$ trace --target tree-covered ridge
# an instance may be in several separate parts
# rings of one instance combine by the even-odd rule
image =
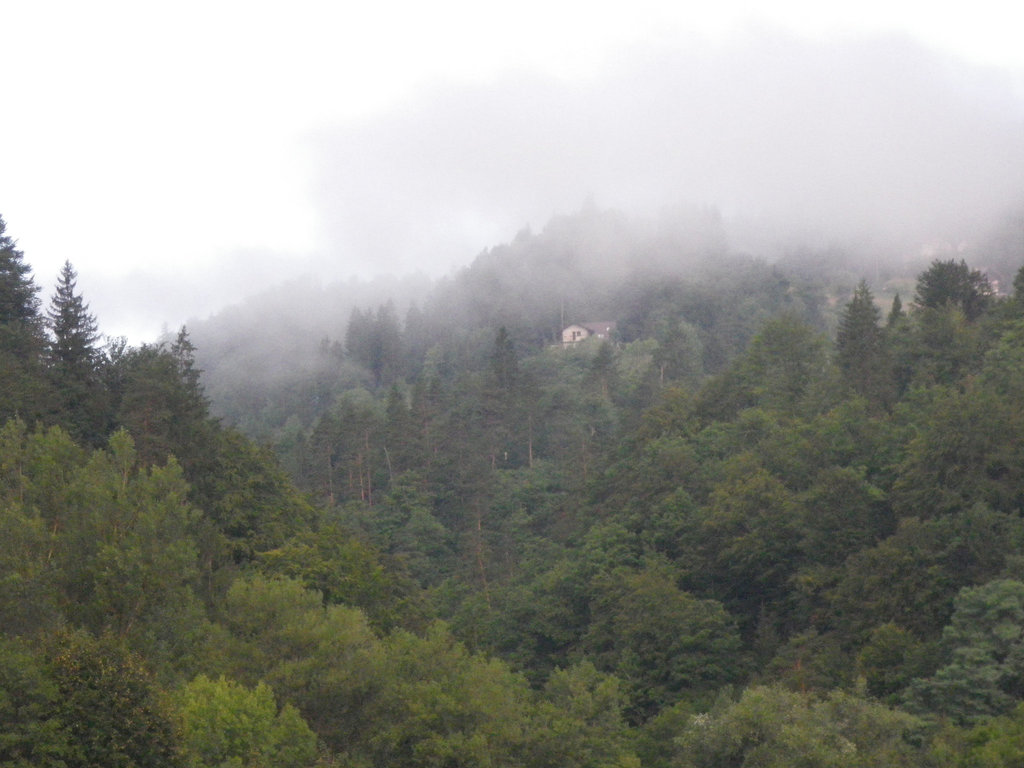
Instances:
[[[98,344],[94,322],[67,264],[47,318],[22,256],[7,239],[0,295],[21,297],[0,324],[4,419],[0,439],[0,763],[13,765],[354,766],[1011,766],[1024,748],[1024,600],[1021,433],[1024,307],[1018,295],[997,298],[982,275],[962,262],[937,261],[922,275],[906,310],[896,301],[885,321],[867,282],[838,304],[834,339],[827,335],[825,291],[749,258],[728,259],[732,271],[717,284],[665,278],[593,288],[593,308],[618,307],[619,339],[567,348],[547,344],[548,332],[507,321],[516,304],[492,305],[471,279],[450,307],[476,306],[472,321],[454,312],[447,322],[425,300],[416,323],[400,322],[393,307],[358,309],[345,340],[325,349],[352,375],[306,391],[328,399],[270,429],[278,456],[211,418],[192,341],[184,332],[160,345]],[[75,379],[54,351],[61,306],[84,333],[88,379]],[[497,275],[503,256],[495,248],[472,273]],[[519,256],[547,239],[524,235],[507,249]]]

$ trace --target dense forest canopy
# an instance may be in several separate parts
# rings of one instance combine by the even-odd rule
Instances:
[[[803,270],[806,253],[774,264],[730,250],[711,211],[671,233],[590,209],[482,253],[471,266],[432,286],[338,298],[325,329],[291,328],[286,316],[245,322],[245,307],[155,344],[105,343],[67,262],[47,304],[15,239],[0,227],[0,763],[13,766],[693,766],[1017,766],[1024,751],[1024,300],[1024,270],[999,282],[958,255],[936,258],[913,275],[856,275],[846,268]],[[563,326],[597,320],[616,323],[613,337],[562,344]],[[276,359],[284,370],[255,376]],[[305,344],[303,365],[288,355]]]

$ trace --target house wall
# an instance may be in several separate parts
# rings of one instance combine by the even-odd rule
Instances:
[[[578,325],[572,325],[565,328],[562,332],[562,341],[563,345],[573,344],[589,337],[591,333],[585,328]]]

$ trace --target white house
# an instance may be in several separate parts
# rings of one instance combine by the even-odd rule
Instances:
[[[562,346],[570,346],[591,337],[604,340],[610,339],[616,328],[616,323],[612,321],[597,321],[569,325],[562,332]]]

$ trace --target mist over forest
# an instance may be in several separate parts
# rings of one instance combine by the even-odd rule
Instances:
[[[637,219],[660,217],[663,209],[714,209],[728,230],[730,248],[770,260],[801,247],[859,254],[888,263],[918,253],[923,244],[977,245],[994,222],[1021,206],[1017,180],[1022,176],[1022,85],[1010,73],[965,62],[903,36],[851,36],[812,41],[769,27],[714,40],[667,35],[663,43],[621,48],[585,76],[557,76],[524,69],[480,78],[431,77],[396,101],[352,117],[323,119],[297,133],[287,157],[253,125],[233,142],[216,133],[204,137],[203,154],[225,146],[209,164],[211,175],[230,161],[244,164],[245,189],[232,192],[223,177],[200,185],[202,153],[167,175],[189,172],[189,191],[140,212],[115,204],[97,209],[100,197],[85,193],[57,232],[33,210],[4,212],[24,247],[36,254],[39,282],[51,285],[65,257],[72,257],[108,334],[153,341],[164,322],[172,329],[299,277],[325,284],[390,275],[425,274],[437,279],[469,264],[482,250],[513,239],[525,226],[539,233],[552,218],[578,212],[587,201]],[[64,242],[77,230],[97,233],[85,242]],[[327,81],[320,101],[329,105],[333,93]],[[275,176],[287,159],[288,179]],[[232,230],[209,232],[217,221]],[[265,208],[287,194],[276,210]]]
[[[799,245],[880,251],[887,259],[911,253],[924,243],[973,241],[1012,205],[1020,204],[1019,179],[1024,168],[1024,104],[1014,82],[996,72],[970,66],[900,36],[811,43],[780,33],[759,33],[714,45],[702,42],[628,51],[582,84],[522,74],[486,84],[436,87],[400,108],[356,124],[319,132],[314,140],[317,198],[332,250],[352,256],[361,268],[404,270],[413,265],[459,265],[458,254],[504,240],[527,223],[540,228],[552,215],[574,212],[586,198],[631,215],[651,216],[674,206],[715,208],[730,225],[732,246],[770,258]]]
[[[523,74],[480,85],[435,85],[404,106],[311,136],[315,199],[331,257],[291,255],[287,279],[276,282],[281,254],[248,257],[261,289],[247,296],[245,277],[236,283],[232,308],[188,319],[212,393],[219,392],[223,375],[258,381],[322,366],[320,343],[343,342],[352,308],[372,309],[391,300],[401,323],[412,304],[422,309],[493,268],[493,302],[518,305],[501,316],[508,324],[545,320],[544,338],[553,339],[565,313],[576,320],[605,310],[592,296],[629,277],[654,272],[694,279],[723,254],[759,259],[830,283],[833,299],[846,297],[862,275],[884,291],[887,281],[914,276],[932,257],[964,257],[1005,286],[1016,268],[1024,207],[1019,181],[1024,175],[1024,104],[1014,82],[999,73],[966,64],[900,36],[815,43],[763,29],[716,45],[694,39],[691,44],[629,50],[584,82]],[[501,314],[493,303],[490,315],[462,317],[469,324],[486,325]],[[473,314],[456,300],[447,310]]]

